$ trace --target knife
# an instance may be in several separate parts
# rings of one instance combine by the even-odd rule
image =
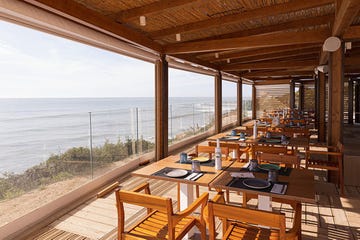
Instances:
[[[203,176],[203,173],[198,173],[198,174],[190,180],[195,181],[202,176]]]

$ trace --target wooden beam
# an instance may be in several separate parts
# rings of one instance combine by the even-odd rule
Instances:
[[[236,14],[229,15],[190,23],[174,27],[151,32],[150,35],[152,38],[156,38],[170,35],[178,33],[182,33],[204,29],[213,28],[227,24],[238,22],[241,22],[258,19],[292,12],[302,10],[316,7],[333,3],[333,0],[323,0],[311,1],[295,0],[290,2],[259,8]]]
[[[313,31],[295,32],[274,33],[270,34],[235,38],[217,40],[213,40],[193,42],[173,44],[168,45],[164,47],[164,51],[169,54],[188,53],[195,52],[218,51],[234,49],[240,48],[245,49],[253,48],[258,47],[265,47],[280,46],[292,44],[302,44],[311,43],[315,44],[322,43],[329,35],[329,31],[325,30],[311,30]]]
[[[295,107],[295,81],[290,81],[290,100],[289,98],[290,102],[289,103],[290,109],[294,109]]]
[[[231,71],[245,69],[252,69],[250,70],[257,69],[285,69],[294,68],[309,67],[313,67],[313,68],[317,65],[318,61],[316,60],[305,60],[303,61],[270,61],[251,63],[245,63],[233,64],[222,67],[221,70],[226,71]]]
[[[355,25],[357,26],[352,26],[348,28],[346,32],[344,33],[343,38],[345,41],[349,41],[358,40],[360,39],[360,25]]]
[[[289,84],[291,80],[292,79],[274,79],[270,80],[255,80],[255,85],[270,85],[285,84]]]
[[[290,70],[275,70],[271,71],[256,71],[248,72],[244,74],[241,75],[241,77],[261,77],[278,76],[290,76],[303,75],[307,75],[311,76],[314,72],[312,71],[308,71]]]
[[[206,53],[201,55],[197,55],[198,58],[207,61],[213,62],[227,60],[225,59],[231,58],[248,57],[261,56],[265,54],[272,54],[286,52],[292,50],[298,50],[302,49],[304,50],[318,46],[319,48],[320,44],[298,44],[290,45],[292,44],[283,46],[267,47],[262,47],[254,49],[246,50],[236,50],[221,52],[219,54],[219,58],[216,58],[214,53]]]
[[[121,22],[141,16],[145,15],[144,16],[158,12],[168,9],[177,7],[194,2],[200,1],[198,0],[162,0],[160,1],[154,2],[150,4],[140,7],[133,8],[128,10],[125,10],[116,14],[116,20]]]
[[[360,4],[359,0],[342,0],[339,8],[336,12],[335,20],[333,25],[332,34],[334,36],[342,37],[357,15],[360,9]]]
[[[254,62],[267,61],[272,60],[276,60],[289,58],[289,60],[298,59],[301,57],[307,56],[311,56],[311,58],[315,58],[318,54],[318,47],[316,47],[306,50],[299,50],[289,51],[281,53],[265,54],[261,56],[247,57],[242,58],[242,57],[234,59],[232,58],[227,58],[231,60],[231,63],[241,63],[248,62],[246,63]],[[222,64],[227,65],[227,61]]]
[[[160,160],[168,155],[168,65],[166,59],[164,55],[162,55],[160,60],[157,60],[155,64],[155,103],[156,101],[155,110],[155,127],[156,131],[155,136],[155,160]]]
[[[215,134],[220,133],[222,130],[222,78],[220,70],[217,75],[216,74],[214,79],[215,87],[215,110]]]
[[[162,47],[158,44],[147,37],[120,24],[115,22],[109,18],[105,17],[97,12],[91,10],[83,5],[71,0],[64,0],[60,1],[56,0],[24,0],[27,2],[39,7],[55,13],[79,23],[95,29],[115,37],[143,47],[146,47],[155,51],[160,52],[162,51]]]
[[[237,32],[230,33],[208,38],[203,39],[201,40],[222,39],[234,37],[242,37],[246,36],[257,35],[276,32],[283,31],[291,29],[303,28],[309,26],[315,26],[327,24],[329,25],[334,17],[333,13],[328,15],[307,18],[284,22],[279,24],[279,23],[273,25],[269,25],[256,28],[252,29],[248,29]],[[329,26],[326,27],[329,29]]]

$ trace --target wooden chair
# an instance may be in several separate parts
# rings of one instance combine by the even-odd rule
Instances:
[[[220,142],[220,147],[224,147],[229,149],[229,151],[235,151],[237,155],[236,156],[237,161],[241,161],[241,156],[244,152],[246,154],[246,158],[248,161],[248,150],[251,148],[247,147],[239,147],[241,146],[237,143],[227,142]],[[209,146],[216,147],[216,145],[217,143],[213,141],[209,141],[208,144]]]
[[[195,147],[195,151],[194,156],[198,156],[200,155],[207,154],[209,157],[209,159],[213,159],[212,158],[215,152],[216,144],[215,146],[197,145]],[[223,160],[228,160],[229,158],[229,148],[227,147],[221,147],[221,151],[223,156]]]
[[[288,150],[286,146],[278,146],[260,145],[252,145],[249,151],[253,159],[257,159],[259,155],[259,154],[264,153],[283,154],[291,154],[291,152],[288,152]]]
[[[118,240],[129,239],[182,239],[191,228],[195,226],[201,231],[201,239],[206,239],[206,225],[203,216],[203,211],[206,205],[208,198],[208,193],[205,193],[190,205],[186,210],[175,213],[173,211],[173,207],[171,198],[155,196],[150,195],[149,183],[144,183],[131,191],[119,190],[115,191],[117,205],[118,217]],[[141,206],[147,209],[147,215],[138,222],[134,224],[125,232],[125,216],[124,203]],[[191,213],[201,205],[201,213],[199,217],[192,216]],[[138,193],[144,189],[145,193]]]
[[[344,190],[343,167],[343,144],[340,142],[338,142],[336,147],[334,146],[326,146],[327,151],[306,150],[305,154],[306,164],[306,168],[324,169],[330,171],[334,171],[338,172],[338,184],[340,188],[341,194],[344,195]]]
[[[208,202],[209,240],[216,240],[215,216],[221,219],[223,226],[223,239],[260,239],[259,235],[264,239],[286,239],[285,236],[286,227],[285,222],[285,214],[245,208],[239,206],[229,205],[217,202],[210,201]],[[270,227],[270,229],[265,227],[264,226]]]
[[[204,213],[205,214],[204,218],[207,225],[209,229],[210,239],[215,239],[215,230],[211,226],[214,216],[218,216],[222,222],[223,239],[228,239],[225,234],[228,234],[229,229],[233,231],[237,229],[231,224],[239,224],[233,220],[244,222],[251,223],[250,221],[245,221],[242,219],[234,218],[227,215],[232,214],[244,217],[231,210],[236,208],[245,209],[247,208],[236,206],[234,206],[228,213],[228,211],[221,216],[213,214],[214,208],[211,208],[211,204],[218,204],[219,208],[216,208],[220,211],[220,207],[225,206],[233,206],[231,205],[225,205],[225,201],[223,196],[223,192],[219,191],[215,196],[209,203],[205,208]],[[293,218],[293,224],[291,228],[285,232],[285,239],[290,240],[296,240],[301,239],[301,222],[302,210],[301,203],[291,200],[287,200],[289,205],[290,204],[294,211]],[[252,229],[250,229],[246,234],[246,236],[241,236],[241,234],[230,239],[274,239],[267,236],[262,237],[264,238],[256,238],[256,235],[250,234]],[[260,216],[256,215],[258,212],[271,213],[271,212],[266,211],[252,210],[256,213],[245,212],[246,210],[243,211],[253,220],[252,224],[256,221],[259,225],[263,225],[267,226],[267,224],[259,224],[256,217],[261,218]],[[248,230],[247,227],[252,227],[253,225],[249,226],[244,226],[246,231],[241,231],[244,233]],[[279,212],[274,214],[278,216],[275,218],[278,218]],[[241,223],[238,229],[242,228]],[[280,238],[275,234],[276,239]],[[214,233],[214,238],[211,237]],[[267,219],[270,216],[266,216]],[[262,232],[264,230],[261,228]]]
[[[295,155],[279,154],[269,153],[263,152],[259,154],[259,161],[262,162],[275,163],[279,164],[283,164],[287,167],[296,168],[300,169],[300,160],[299,156]]]

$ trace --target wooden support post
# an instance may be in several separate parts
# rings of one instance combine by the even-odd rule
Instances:
[[[237,83],[237,126],[241,126],[242,124],[242,110],[243,112],[242,105],[242,79],[240,78]]]
[[[220,133],[222,129],[222,79],[221,72],[217,72],[219,73],[215,75],[215,133]]]
[[[343,46],[336,51],[330,54],[329,63],[330,68],[328,85],[329,83],[329,103],[328,126],[328,144],[329,144],[335,147],[338,141],[343,142],[343,123],[344,101],[344,86],[343,61]]]
[[[350,77],[349,79],[348,86],[348,124],[353,124],[353,106],[354,98],[353,94],[354,88],[353,81]]]
[[[290,85],[290,101],[289,106],[290,104],[290,109],[294,109],[295,107],[295,81],[293,80],[291,80]]]
[[[314,75],[315,89],[315,128],[318,129],[319,125],[319,80],[317,75]]]
[[[254,84],[252,86],[252,119],[256,119],[256,88]]]
[[[300,83],[299,90],[299,104],[298,109],[301,111],[305,110],[304,109],[304,87],[303,83]]]
[[[355,123],[360,123],[360,83],[358,80],[355,85]]]
[[[319,81],[318,85],[319,91],[318,96],[319,94],[318,101],[318,105],[319,111],[318,109],[319,114],[318,119],[319,120],[318,127],[318,141],[321,142],[325,142],[326,140],[326,124],[325,120],[326,106],[326,89],[325,78],[325,74],[321,72],[319,72],[319,76],[318,81]]]
[[[155,161],[160,160],[168,155],[168,64],[166,60],[165,55],[161,55],[160,59],[155,62],[155,114]]]

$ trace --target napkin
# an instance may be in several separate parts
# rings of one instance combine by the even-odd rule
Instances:
[[[287,189],[287,185],[285,184],[283,184],[275,183],[272,188],[271,191],[271,193],[281,194],[285,194],[285,193]]]
[[[251,172],[233,172],[229,174],[233,177],[242,178],[255,178],[254,174]]]

